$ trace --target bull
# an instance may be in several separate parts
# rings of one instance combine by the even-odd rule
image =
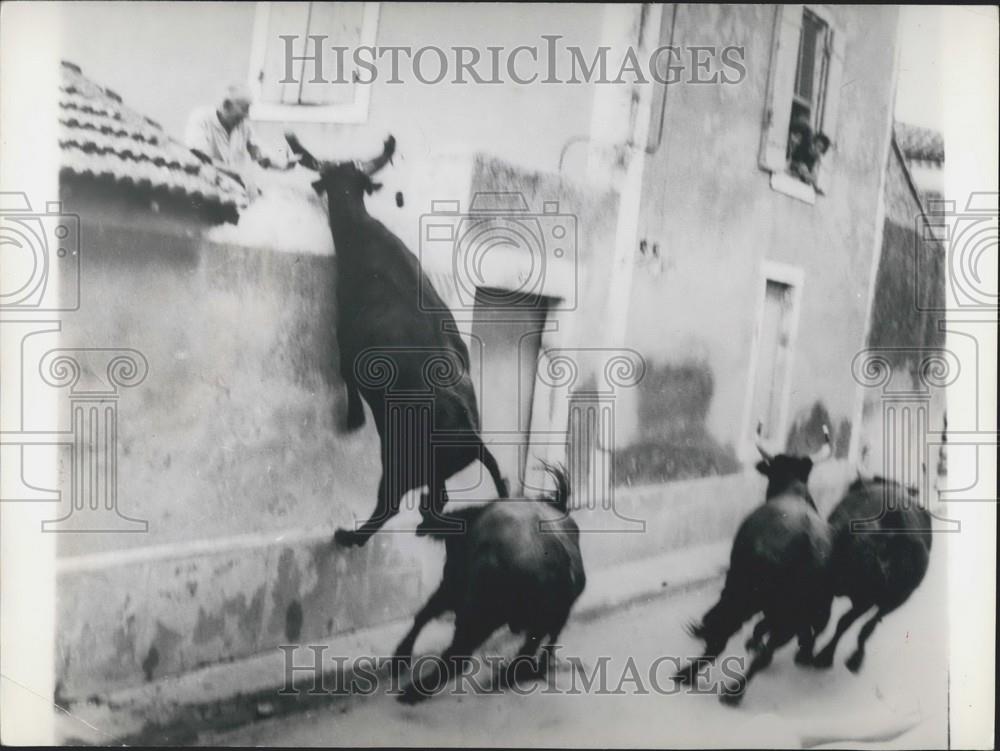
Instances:
[[[750,619],[762,611],[769,637],[752,659],[748,670],[733,683],[725,685],[719,698],[725,703],[736,704],[741,700],[752,677],[771,663],[775,651],[797,636],[800,645],[795,661],[804,665],[812,661],[815,641],[829,620],[832,601],[829,567],[832,550],[832,536],[828,524],[819,514],[808,488],[808,479],[814,464],[829,458],[832,452],[828,430],[824,427],[825,443],[814,456],[771,455],[759,441],[759,425],[757,447],[763,459],[755,466],[768,480],[764,503],[751,512],[742,522],[735,537],[724,587],[719,602],[705,614],[700,623],[689,626],[689,634],[705,642],[705,653],[674,674],[678,683],[691,683],[702,665],[716,661],[732,636]]]
[[[825,648],[815,656],[814,665],[825,668],[831,665],[839,639],[855,621],[874,607],[876,612],[860,629],[856,648],[846,662],[848,669],[856,673],[863,664],[866,643],[881,620],[906,602],[922,581],[928,568],[932,540],[930,512],[917,503],[918,491],[894,481],[875,476],[854,481],[828,518],[834,534],[832,563],[835,594],[850,597],[852,607],[839,619],[833,636]]]
[[[327,196],[329,223],[338,263],[336,311],[341,373],[347,393],[347,428],[354,431],[366,423],[362,400],[368,404],[380,437],[382,472],[375,508],[370,518],[355,529],[337,529],[333,540],[343,546],[363,545],[383,524],[399,512],[401,498],[412,489],[427,487],[430,492],[422,496],[420,535],[432,529],[447,501],[445,480],[478,460],[485,466],[501,499],[509,494],[497,462],[480,438],[480,419],[470,371],[469,352],[448,309],[414,256],[400,239],[367,212],[364,199],[382,186],[373,178],[394,157],[395,138],[387,137],[381,154],[368,161],[321,161],[315,157],[289,132],[285,137],[301,165],[319,174],[312,188]],[[426,411],[409,416],[392,415],[387,409],[387,395],[390,387],[399,393],[423,394]]]
[[[526,635],[509,677],[517,680],[519,667],[529,665],[544,638],[542,669],[549,666],[557,640],[573,606],[587,584],[579,541],[579,529],[567,510],[571,489],[565,468],[545,467],[555,481],[556,491],[540,498],[472,505],[445,514],[463,526],[464,533],[434,533],[446,542],[446,558],[442,582],[423,607],[417,612],[412,627],[395,650],[395,659],[406,661],[411,657],[417,636],[429,621],[449,611],[456,614],[453,640],[432,674],[415,678],[399,699],[409,703],[420,701],[447,680],[461,658],[470,656],[495,630],[507,624],[512,632]]]

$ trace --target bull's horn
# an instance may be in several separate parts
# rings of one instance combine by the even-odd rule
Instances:
[[[824,443],[822,447],[810,457],[814,464],[815,464],[828,460],[833,454],[833,448],[830,433],[827,425],[823,424],[822,428],[824,435]]]
[[[385,141],[383,147],[383,152],[377,157],[369,161],[360,163],[359,168],[367,175],[372,176],[384,167],[387,163],[391,162],[395,151],[395,138],[390,134]]]
[[[295,134],[289,131],[285,133],[285,138],[292,152],[300,158],[299,163],[311,170],[318,171],[320,167],[319,161],[303,146]]]
[[[758,421],[756,432],[755,445],[764,460],[769,463],[773,460],[773,456],[763,447],[761,436],[762,432],[762,422]]]

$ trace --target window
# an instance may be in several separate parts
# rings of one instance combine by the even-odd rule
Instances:
[[[830,54],[830,34],[828,25],[809,10],[803,10],[803,16],[798,53],[790,123],[805,122],[809,124],[814,132],[822,132],[822,107]],[[792,149],[792,139],[790,133],[788,153],[790,157]]]
[[[255,97],[250,118],[262,120],[351,123],[363,122],[367,120],[370,86],[357,83],[352,59],[355,48],[375,45],[379,3],[329,2],[261,2],[257,4],[250,70],[250,85]],[[335,51],[336,47],[347,48],[342,52]]]
[[[844,58],[844,35],[836,29],[827,11],[820,6],[778,5],[760,160],[761,166],[772,173],[772,187],[809,202],[814,202],[816,192],[827,192],[832,174],[836,142],[835,133]]]

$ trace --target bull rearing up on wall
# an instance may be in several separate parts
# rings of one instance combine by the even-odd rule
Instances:
[[[379,156],[367,162],[330,162],[318,160],[301,145],[294,133],[285,138],[303,166],[320,174],[312,187],[328,198],[329,222],[337,257],[336,310],[341,373],[347,389],[347,428],[354,430],[365,424],[362,397],[371,409],[381,441],[382,471],[375,511],[357,530],[338,529],[333,540],[342,545],[361,545],[389,519],[398,513],[402,496],[413,489],[428,486],[430,493],[422,498],[421,509],[424,519],[417,531],[429,531],[447,501],[444,480],[478,460],[486,467],[501,498],[509,496],[507,486],[495,458],[481,440],[479,412],[470,371],[470,357],[453,317],[405,244],[365,209],[364,196],[382,187],[372,177],[393,159],[395,139],[389,135]],[[423,395],[424,412],[394,413],[386,407],[391,403],[390,386],[393,393]]]

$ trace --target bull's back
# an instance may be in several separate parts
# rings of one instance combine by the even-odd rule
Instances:
[[[832,547],[832,536],[829,526],[813,509],[797,498],[780,498],[771,500],[754,510],[742,523],[735,539],[732,554],[732,563],[753,563],[759,565],[782,565],[796,555],[808,552],[821,562],[829,557]]]
[[[911,591],[922,581],[928,566],[932,539],[930,515],[905,488],[895,482],[882,480],[856,481],[831,513],[829,519],[835,535],[833,560],[838,592],[845,594],[863,593],[876,599]]]
[[[577,526],[573,520],[545,502],[507,499],[490,504],[470,530],[469,538],[470,564],[482,568],[482,574],[488,577],[499,576],[506,580],[518,582],[518,586],[573,602],[584,588],[585,579]]]
[[[415,259],[398,239],[378,223],[381,251],[356,268],[344,269],[338,279],[337,328],[341,360],[351,364],[362,393],[374,409],[380,406],[382,395],[389,390],[431,393],[435,424],[449,430],[479,431],[478,407],[471,375],[468,348],[458,332],[454,318]]]
[[[815,510],[799,498],[778,498],[769,501],[751,512],[741,525],[734,540],[726,586],[736,591],[753,591],[764,597],[773,594],[783,597],[798,594],[809,594],[828,579],[833,546],[832,534],[829,526]]]

